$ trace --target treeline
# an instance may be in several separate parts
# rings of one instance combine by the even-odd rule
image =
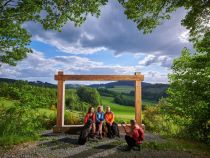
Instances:
[[[27,104],[27,106],[35,108],[41,107],[42,108],[51,108],[51,106],[56,106],[57,100],[57,90],[56,88],[46,87],[46,85],[41,86],[41,84],[37,85],[31,84],[30,82],[17,80],[12,82],[0,82],[0,97],[3,97],[8,98],[12,100],[16,100],[23,104]],[[101,104],[101,98],[99,93],[96,89],[89,87],[83,87],[85,86],[74,89],[67,89],[66,92],[66,107],[69,109],[82,110],[76,106],[80,106],[80,104],[88,104],[92,106],[96,106],[100,104]]]
[[[40,107],[45,108],[49,108],[56,105],[57,99],[56,89],[55,88],[51,88],[39,86],[35,86],[26,81],[17,81],[9,83],[5,82],[0,82],[0,97],[3,97],[18,101],[23,104],[28,105],[26,106],[36,108]]]
[[[86,112],[88,108],[88,107],[92,106],[95,107],[99,105],[101,105],[102,101],[101,102],[101,97],[99,93],[96,89],[89,87],[83,86],[76,89],[68,89],[66,90],[66,94],[65,105],[67,109],[75,110],[80,111]]]

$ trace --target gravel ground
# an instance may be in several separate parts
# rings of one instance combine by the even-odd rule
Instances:
[[[170,158],[168,157],[175,158],[202,158],[206,156],[203,156],[188,152],[166,151],[160,151],[144,149],[141,151],[134,151],[126,152],[123,150],[126,146],[124,139],[123,141],[124,136],[120,136],[122,137],[113,139],[103,138],[103,140],[94,139],[90,139],[86,144],[87,145],[79,146],[77,143],[78,135],[54,134],[50,131],[46,131],[43,135],[41,140],[36,142],[30,142],[15,146],[11,149],[7,150],[0,149],[0,157],[5,158],[55,158],[59,157],[66,158],[95,158],[99,157],[116,158],[136,158],[134,157],[143,158],[154,158],[158,157],[163,158]],[[167,140],[165,140],[159,136],[149,133],[145,133],[145,141],[154,141],[163,142]]]

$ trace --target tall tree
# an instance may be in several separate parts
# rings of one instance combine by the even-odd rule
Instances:
[[[168,91],[169,96],[167,99],[169,103],[167,108],[165,108],[165,112],[173,118],[177,116],[184,118],[185,121],[177,122],[181,125],[187,130],[187,135],[194,139],[199,139],[206,142],[210,142],[210,98],[210,52],[209,54],[205,48],[204,50],[200,47],[198,50],[203,50],[199,52],[192,55],[188,49],[183,49],[181,57],[174,60],[172,68],[172,72],[169,76],[170,84]],[[208,38],[209,43],[210,38]],[[201,45],[205,43],[204,41],[202,44]]]

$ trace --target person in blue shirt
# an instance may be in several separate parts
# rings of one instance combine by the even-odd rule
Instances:
[[[102,140],[102,128],[104,119],[104,115],[103,108],[102,106],[98,106],[96,114],[96,124],[97,132],[100,140],[101,138]]]

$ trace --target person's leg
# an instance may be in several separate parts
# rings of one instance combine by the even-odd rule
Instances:
[[[116,133],[114,128],[116,128],[114,126],[116,125],[112,124],[111,127],[111,133],[112,137],[116,136]]]
[[[129,151],[132,147],[136,145],[136,143],[134,139],[127,135],[126,134],[125,139],[128,145],[128,146]]]
[[[113,128],[114,132],[113,132],[115,136],[120,137],[120,134],[118,124],[115,122],[113,122],[112,127]],[[115,130],[113,127],[113,126],[115,126]]]
[[[103,123],[102,120],[99,124],[99,138],[102,138],[102,127]]]
[[[108,132],[107,136],[110,138],[112,137],[112,132],[111,127],[107,122],[106,124]]]
[[[96,123],[96,128],[95,126],[96,135],[100,134],[99,133],[99,125],[97,121]]]
[[[96,124],[94,123],[92,123],[92,132],[93,138],[95,138],[96,132]]]

